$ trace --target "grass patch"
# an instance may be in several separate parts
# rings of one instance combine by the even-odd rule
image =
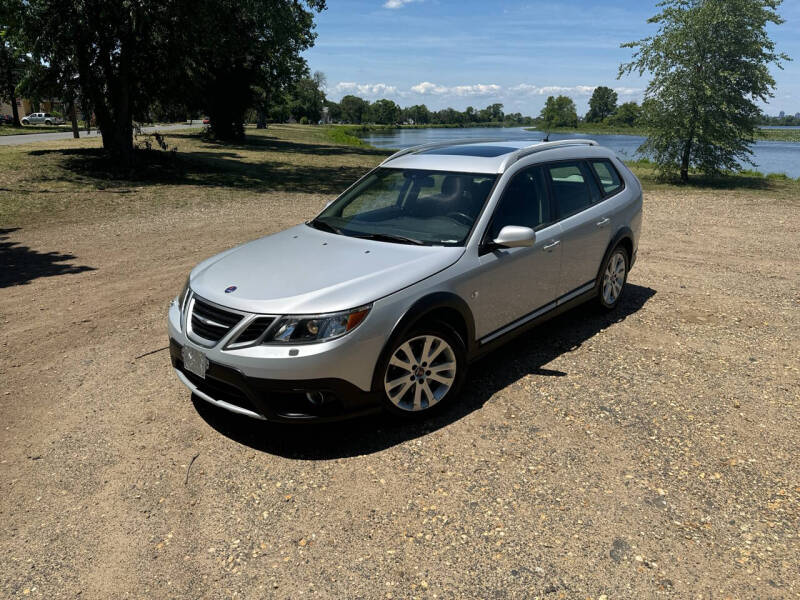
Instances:
[[[8,125],[2,125],[0,128],[0,136],[21,135],[61,132],[71,132],[71,126],[69,125],[52,126],[40,125],[31,125],[19,127],[16,127]]]
[[[256,197],[268,203],[273,194],[310,194],[328,199],[344,190],[369,169],[377,165],[392,152],[367,147],[346,128],[293,125],[271,125],[267,130],[247,129],[246,139],[242,143],[228,144],[203,139],[200,132],[183,130],[164,133],[170,147],[177,146],[177,153],[138,150],[135,169],[121,170],[108,163],[97,137],[51,141],[19,146],[0,146],[0,222],[4,227],[67,222],[97,222],[119,215],[131,215],[141,219],[171,208],[202,210],[203,205],[229,203]],[[784,176],[734,175],[712,178],[694,175],[688,187],[659,180],[653,164],[644,160],[629,163],[647,190],[666,189],[682,193],[703,193],[726,189],[726,197],[732,194],[796,203],[800,193],[800,182]]]

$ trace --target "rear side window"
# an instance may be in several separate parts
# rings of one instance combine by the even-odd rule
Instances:
[[[545,167],[550,179],[550,185],[556,209],[558,219],[564,218],[588,208],[595,202],[599,200],[600,194],[593,177],[583,162],[576,161],[549,165]]]
[[[624,186],[624,185],[618,172],[614,166],[607,160],[591,161],[591,164],[597,175],[603,189],[605,195],[608,196],[618,193]]]

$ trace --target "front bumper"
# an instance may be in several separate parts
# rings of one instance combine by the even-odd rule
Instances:
[[[170,354],[172,365],[181,381],[198,397],[228,411],[263,420],[291,423],[332,421],[378,412],[380,408],[378,396],[341,379],[275,380],[247,376],[239,370],[210,361],[205,380],[183,369],[182,346],[171,337],[170,342]]]

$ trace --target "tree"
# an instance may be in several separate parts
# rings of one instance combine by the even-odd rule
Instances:
[[[606,118],[614,114],[617,109],[618,94],[611,88],[604,86],[598,86],[594,91],[589,101],[590,109],[586,116],[586,122],[601,122]]]
[[[557,97],[551,96],[547,98],[545,105],[541,111],[540,118],[547,132],[559,127],[577,127],[578,119],[577,110],[574,102],[571,98],[561,95]]]
[[[325,9],[325,0],[201,0],[193,2],[192,17],[195,21],[191,26],[195,63],[190,69],[191,78],[198,83],[192,93],[210,116],[212,134],[223,140],[241,139],[244,135],[244,122],[247,111],[255,104],[263,114],[269,112],[272,104],[282,102],[284,94],[293,92],[292,88],[297,85],[308,88],[307,83],[299,84],[300,79],[308,76],[307,64],[301,53],[313,45],[316,35],[314,31],[314,13]],[[312,91],[304,88],[301,93]]]
[[[340,104],[342,112],[342,117],[345,122],[355,124],[361,124],[368,106],[368,102],[354,95],[346,95],[341,99]]]
[[[4,0],[0,4],[0,100],[7,102],[12,106],[12,116],[15,126],[20,127],[20,118],[18,109],[16,88],[26,69],[26,57],[19,45],[19,41],[15,34],[19,34],[19,19],[22,8],[21,3]]]
[[[305,116],[310,123],[318,123],[322,114],[322,109],[325,103],[325,95],[323,89],[325,86],[325,75],[317,70],[312,77],[304,77],[295,83],[290,94],[291,100],[289,103],[289,108],[292,116],[298,121]]]
[[[400,118],[400,107],[393,101],[386,99],[381,99],[376,101],[369,106],[369,110],[370,120],[380,124],[396,124]]]
[[[191,28],[193,13],[192,0],[142,0],[135,2],[124,0],[26,0],[23,25],[30,52],[46,64],[57,64],[66,56],[76,65],[81,91],[95,113],[105,149],[116,163],[129,165],[133,160],[132,119],[146,115],[149,106],[156,99],[165,97],[168,90],[177,93],[179,85],[186,80],[186,64],[182,59],[189,51],[186,34]]]
[[[651,74],[652,78],[646,89],[642,118],[650,136],[641,150],[653,158],[664,176],[679,170],[681,180],[686,183],[690,167],[695,167],[708,175],[741,168],[741,162],[749,162],[759,110],[755,102],[767,102],[776,84],[769,71],[770,64],[779,66],[790,57],[777,51],[766,29],[769,24],[783,23],[777,12],[782,0],[664,0],[657,5],[663,10],[648,21],[660,27],[656,35],[622,45],[635,50],[632,61],[620,66],[619,77],[634,72]]]
[[[615,125],[629,126],[632,127],[638,124],[641,116],[642,110],[640,106],[635,102],[628,102],[619,106],[615,113],[607,119],[610,124]]]

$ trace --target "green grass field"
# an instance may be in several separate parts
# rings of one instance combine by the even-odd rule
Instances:
[[[312,194],[333,198],[369,169],[381,162],[391,152],[367,147],[344,128],[295,125],[272,125],[266,130],[248,129],[246,140],[239,144],[225,144],[204,140],[199,130],[185,130],[165,133],[169,147],[177,146],[177,153],[139,150],[136,170],[121,171],[108,164],[102,152],[99,138],[61,140],[16,146],[0,146],[0,223],[4,226],[53,222],[84,222],[101,221],[110,214],[129,214],[143,218],[155,211],[177,207],[202,209],[204,205],[231,202],[269,192]],[[754,173],[710,179],[694,176],[690,185],[682,186],[658,181],[651,163],[640,161],[631,165],[647,189],[670,189],[677,193],[717,194],[722,201],[733,193],[764,198],[797,198],[800,194],[800,182],[785,178],[765,177]]]
[[[14,127],[9,125],[0,125],[0,136],[17,135],[22,135],[57,132],[68,132],[72,130],[70,125],[51,126],[41,125],[31,125],[18,127]]]
[[[554,128],[550,133],[581,133],[589,135],[629,135],[647,137],[647,131],[643,128],[638,127],[616,126],[611,126],[600,124],[594,124],[582,123],[576,128]],[[800,142],[800,130],[786,130],[758,129],[755,136],[755,140],[770,141]],[[542,131],[541,129],[535,128],[525,128],[529,131]]]

